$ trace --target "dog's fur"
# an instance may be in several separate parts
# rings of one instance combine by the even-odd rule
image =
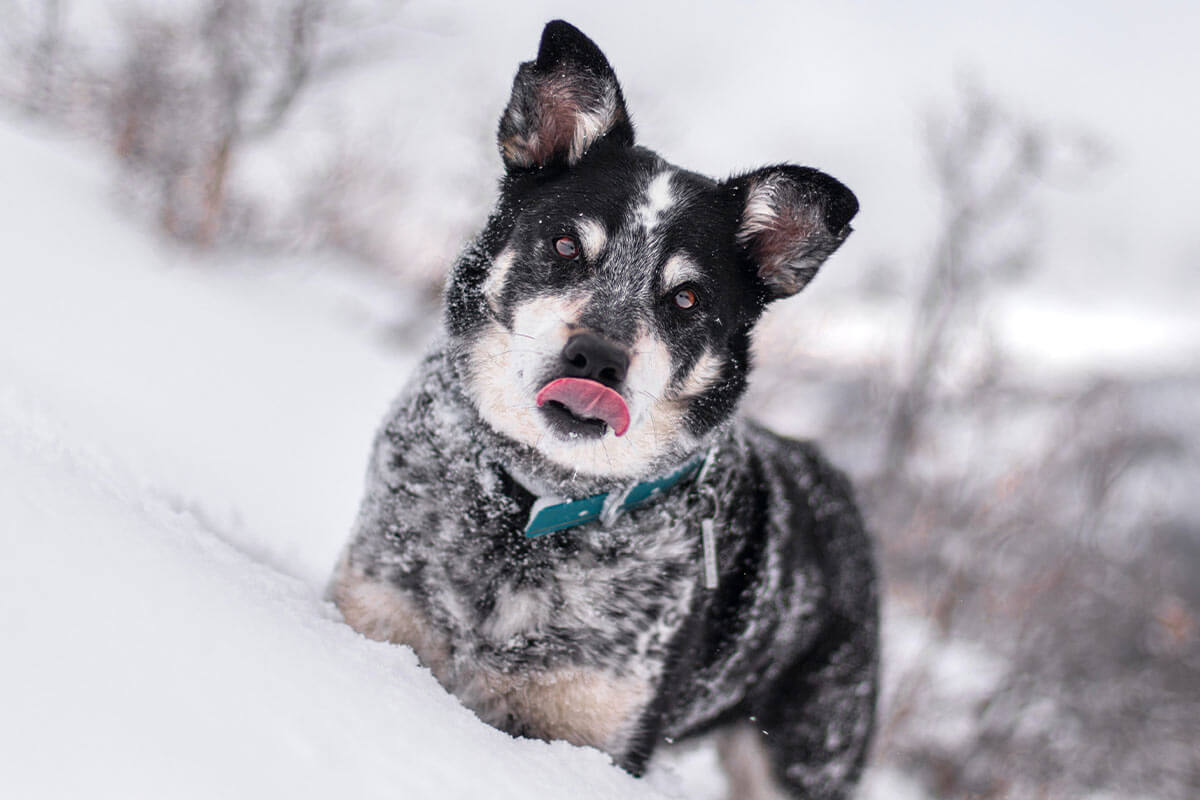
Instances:
[[[618,81],[598,47],[568,23],[547,24],[536,61],[521,65],[498,131],[505,172],[497,208],[453,271],[447,290],[445,331],[391,411],[376,441],[358,525],[329,588],[348,623],[371,638],[410,645],[441,683],[484,720],[512,733],[603,748],[627,770],[640,775],[657,743],[715,730],[738,796],[846,797],[859,776],[872,727],[877,667],[877,596],[871,550],[846,480],[809,445],[778,437],[734,415],[749,373],[751,331],[768,301],[797,293],[848,234],[858,201],[840,182],[811,168],[778,165],[720,182],[674,167],[637,145]],[[537,498],[615,494],[708,452],[707,469],[643,507],[538,538],[526,539],[521,531]],[[627,432],[535,400],[540,386],[566,375],[598,381],[618,392],[630,412]],[[563,348],[583,333],[595,348],[584,361],[612,358],[618,369],[584,374]],[[705,583],[700,524],[713,519],[719,582],[712,590]]]

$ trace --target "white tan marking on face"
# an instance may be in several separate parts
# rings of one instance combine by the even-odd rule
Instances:
[[[536,407],[537,382],[543,376],[548,365],[556,363],[576,321],[589,300],[587,296],[575,295],[567,297],[551,296],[537,297],[516,307],[511,331],[493,320],[474,340],[469,357],[469,379],[476,404],[481,416],[498,431],[520,442],[535,446],[548,432]]]
[[[590,218],[584,218],[578,221],[577,229],[585,258],[590,261],[594,261],[602,251],[607,241],[607,233],[603,225],[597,220]]]
[[[704,352],[680,382],[670,390],[669,395],[673,400],[684,401],[699,396],[716,384],[721,378],[725,362],[710,351],[706,349]]]
[[[599,475],[632,476],[640,473],[673,445],[692,446],[691,436],[681,431],[682,413],[676,404],[665,401],[664,396],[672,371],[669,351],[661,340],[649,330],[644,329],[635,341],[630,353],[630,360],[623,392],[630,414],[630,427],[622,437],[616,437],[610,430],[600,439],[563,440],[555,436],[546,436],[539,446],[540,450],[554,461],[584,474]]]
[[[515,252],[510,248],[505,248],[493,261],[481,290],[493,312],[498,312],[497,305],[509,272],[515,261]]]
[[[649,233],[661,222],[663,217],[674,204],[676,199],[671,189],[671,181],[674,174],[673,170],[664,170],[656,175],[649,183],[643,197],[643,201],[636,211],[636,218],[643,228]]]
[[[574,324],[590,298],[578,295],[569,298],[541,297],[516,307],[512,332],[494,321],[474,340],[469,357],[469,386],[481,416],[498,432],[537,449],[552,462],[582,474],[624,477],[638,475],[672,448],[678,451],[693,448],[697,442],[681,427],[685,409],[666,394],[673,368],[667,346],[649,328],[642,331],[632,347],[623,395],[630,413],[630,428],[619,438],[609,430],[601,438],[565,437],[546,423],[536,404],[536,395],[549,367],[556,364],[569,336],[576,330]]]
[[[655,404],[665,391],[671,375],[671,361],[669,352],[664,342],[650,330],[643,328],[632,349],[630,363],[626,376],[626,385],[631,396],[630,411],[631,427],[647,420],[651,415]]]
[[[677,252],[671,256],[663,266],[661,292],[666,292],[686,282],[697,280],[702,274],[698,266],[687,256]]]

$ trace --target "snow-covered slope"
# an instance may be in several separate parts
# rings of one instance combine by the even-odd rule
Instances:
[[[0,125],[0,240],[0,649],[0,797],[157,797],[618,798],[663,797],[664,782],[634,781],[596,751],[509,737],[482,724],[441,689],[408,649],[366,641],[338,621],[336,612],[321,600],[321,584],[351,524],[371,430],[418,350],[400,357],[378,345],[370,321],[387,317],[390,302],[320,266],[246,264],[230,271],[159,248],[114,212],[90,155]]]

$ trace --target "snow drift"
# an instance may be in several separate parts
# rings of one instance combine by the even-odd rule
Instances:
[[[213,271],[156,246],[115,217],[105,194],[105,179],[84,156],[7,128],[0,129],[0,190],[7,230],[0,314],[0,547],[0,795],[13,798],[124,797],[650,798],[664,796],[654,783],[632,779],[598,751],[510,737],[483,724],[442,690],[409,649],[370,642],[347,628],[321,596],[322,583],[351,524],[372,429],[412,361],[374,343],[372,323],[389,313],[364,282],[341,279],[320,265]]]

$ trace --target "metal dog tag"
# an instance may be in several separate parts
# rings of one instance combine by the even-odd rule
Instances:
[[[701,525],[702,529],[703,555],[705,575],[705,585],[708,590],[716,589],[718,585],[717,556],[714,530],[713,529],[714,523],[711,518],[702,519]]]

